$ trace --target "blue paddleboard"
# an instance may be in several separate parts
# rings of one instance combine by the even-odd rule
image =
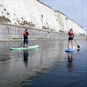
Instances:
[[[65,49],[65,52],[73,52],[77,49],[76,48],[74,45],[72,49],[71,45],[69,48]]]

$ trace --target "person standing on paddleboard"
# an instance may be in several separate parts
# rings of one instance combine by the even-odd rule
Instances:
[[[71,28],[68,33],[69,36],[68,41],[68,49],[70,45],[70,42],[73,49],[73,43],[74,33],[72,28]]]
[[[28,41],[29,43],[28,38],[29,34],[26,28],[23,34],[24,38],[24,42],[22,43],[24,43],[24,47],[27,46],[28,46]]]

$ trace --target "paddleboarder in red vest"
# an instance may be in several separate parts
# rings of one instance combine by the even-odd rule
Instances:
[[[26,28],[23,34],[24,38],[24,43],[23,41],[24,45],[24,46],[28,46],[29,41],[28,40],[29,33],[28,32]]]
[[[68,41],[68,49],[70,45],[70,42],[73,49],[73,43],[74,33],[72,27],[68,33],[69,36]]]

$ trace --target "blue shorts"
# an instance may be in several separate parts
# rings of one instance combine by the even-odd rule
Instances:
[[[24,44],[28,45],[28,39],[24,39]]]

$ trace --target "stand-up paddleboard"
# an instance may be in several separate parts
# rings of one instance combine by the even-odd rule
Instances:
[[[69,48],[65,49],[65,52],[73,52],[77,49],[75,48],[77,47],[73,46],[73,49],[71,45]]]
[[[34,46],[22,47],[18,47],[20,48],[16,47],[18,48],[12,47],[9,49],[11,50],[25,50],[34,49],[39,47],[39,45],[34,45]]]

